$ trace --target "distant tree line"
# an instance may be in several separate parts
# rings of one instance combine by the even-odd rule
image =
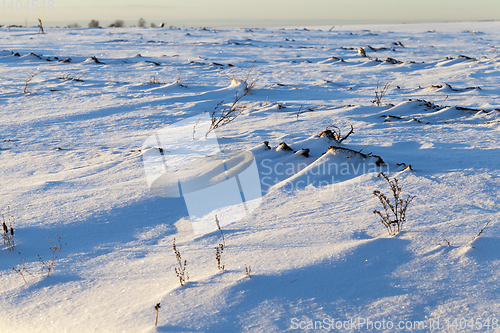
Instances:
[[[125,23],[123,20],[118,19],[109,25],[109,27],[125,27]],[[92,19],[88,25],[89,29],[90,28],[100,27],[99,22],[99,21]],[[146,27],[147,25],[147,21],[142,18],[139,18],[137,26],[140,27]],[[77,23],[73,23],[67,26],[71,28],[76,28],[80,27]],[[157,27],[156,23],[152,23],[149,25],[153,28]],[[163,27],[165,27],[164,23],[162,23],[158,26]]]

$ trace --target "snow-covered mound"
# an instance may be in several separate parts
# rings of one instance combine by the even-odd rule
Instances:
[[[90,29],[46,28],[46,34],[37,34],[37,28],[0,27],[0,159],[0,332],[233,332],[332,331],[343,325],[344,329],[394,331],[498,331],[498,299],[500,191],[500,89],[498,85],[500,22],[469,23],[320,27],[293,29],[267,28],[216,29],[138,28]],[[394,191],[379,173],[398,179],[402,200],[416,195],[408,207],[402,232],[390,237],[375,210],[385,211],[374,190],[392,200]]]

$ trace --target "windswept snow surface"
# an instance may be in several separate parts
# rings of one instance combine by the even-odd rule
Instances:
[[[0,28],[0,211],[7,217],[7,206],[15,218],[15,248],[0,244],[0,332],[255,332],[361,330],[400,331],[499,331],[500,217],[500,22],[472,23],[291,28],[201,29],[52,29],[39,35],[36,28]],[[150,193],[143,162],[148,150],[161,148],[144,143],[153,133],[187,118],[212,112],[221,101],[227,106],[245,91],[239,82],[249,75],[248,82],[257,79],[256,86],[237,104],[247,106],[239,117],[215,131],[222,153],[252,152],[257,164],[263,198],[248,216],[222,227],[226,241],[221,260],[227,270],[217,269],[215,247],[222,242],[219,230],[195,235],[185,201],[160,178]],[[398,179],[405,195],[417,195],[407,210],[407,222],[399,235],[389,236],[373,209],[383,209],[372,191],[378,189],[389,196],[389,185],[377,176],[380,171]],[[49,276],[40,273],[42,260],[52,259],[50,238],[55,246],[60,235],[62,248]],[[179,267],[172,247],[174,237],[190,278],[182,288],[174,270]],[[352,123],[354,130],[340,145],[324,131],[334,124],[346,136]],[[378,107],[373,102],[378,87],[390,84]],[[26,281],[10,267],[21,268],[25,259]],[[182,176],[192,180],[194,169],[186,168]],[[155,329],[155,304],[162,303]],[[489,220],[489,226],[473,240]],[[222,165],[214,156],[213,165]]]

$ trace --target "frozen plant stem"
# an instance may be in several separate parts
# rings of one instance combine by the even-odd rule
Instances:
[[[40,33],[44,34],[45,33],[43,27],[42,20],[40,19],[38,19],[39,23],[39,28],[38,33],[42,32]]]
[[[221,259],[224,247],[224,246],[222,243],[215,247],[216,251],[216,259],[219,271],[225,271],[225,265],[223,264],[221,264]]]
[[[47,268],[47,277],[49,276],[51,272],[59,254],[63,246],[60,241],[61,237],[56,234],[57,239],[59,244],[55,245],[53,243],[53,239],[48,238],[51,244],[50,250],[51,248],[52,252],[52,258],[45,261],[41,259],[40,255],[38,255],[39,262],[41,263],[41,270],[43,275],[43,273],[45,268]]]
[[[296,120],[300,119],[299,118],[300,113],[301,115],[301,110],[303,105],[301,105],[296,115]]]
[[[26,264],[24,259],[18,259],[22,262],[18,265],[22,267],[18,268],[12,267],[13,270],[21,276],[26,284],[27,284],[27,282],[25,278],[24,273],[28,273],[30,275],[34,277],[32,273],[29,272],[26,268],[25,264]]]
[[[13,225],[15,220],[13,215],[11,215],[10,211],[10,207],[9,205],[7,215],[7,219],[2,213],[2,220],[3,218],[2,227],[2,237],[4,242],[9,250],[13,249],[15,245],[14,238],[14,230]]]
[[[216,214],[215,216],[215,221],[218,228],[221,233],[222,238],[223,242],[224,247],[225,245],[225,238],[222,230],[220,224],[219,220],[218,219]]]
[[[230,76],[226,75],[232,82],[239,82],[245,85],[244,93],[239,96],[237,91],[234,100],[229,107],[223,107],[217,116],[218,109],[223,105],[224,101],[218,103],[211,114],[211,123],[209,128],[205,135],[206,137],[211,132],[216,129],[236,119],[246,108],[246,106],[242,106],[238,104],[240,100],[246,96],[255,86],[257,81],[256,79],[250,81],[250,79],[254,65],[254,63],[248,72],[247,77],[243,80],[239,80],[235,77],[231,78]]]
[[[175,268],[175,271],[181,285],[182,286],[184,285],[189,278],[186,269],[187,264],[187,260],[184,260],[184,264],[182,261],[181,255],[175,243],[176,239],[174,237],[173,245],[173,249],[176,256],[177,261],[179,265],[179,268]]]
[[[250,276],[251,269],[250,266],[246,266],[245,269],[246,267],[246,277],[247,275],[250,279],[251,278],[251,274]]]
[[[156,313],[155,326],[156,327],[157,327],[158,317],[159,308],[161,308],[160,303],[157,303],[155,306]]]
[[[402,186],[399,185],[397,179],[390,180],[383,172],[379,172],[378,178],[383,177],[388,183],[391,189],[393,197],[393,202],[384,194],[378,190],[374,190],[373,194],[378,197],[383,207],[383,212],[375,209],[373,212],[381,217],[381,221],[384,225],[390,235],[394,235],[402,230],[403,225],[406,221],[406,211],[409,204],[415,197],[408,195],[406,199],[401,199],[401,192]]]
[[[215,247],[216,251],[216,260],[218,265],[218,269],[221,271],[225,271],[225,265],[221,263],[222,254],[225,246],[225,241],[223,232],[221,228],[220,223],[217,217],[217,215],[215,215],[215,221],[218,228],[221,233],[223,243],[220,243],[219,245]]]
[[[483,232],[487,227],[491,221],[492,220],[489,220],[484,227],[480,230],[478,234],[472,238],[472,242],[478,238]]]
[[[352,134],[354,133],[353,125],[349,123],[350,127],[349,131],[346,135],[342,136],[340,128],[335,125],[333,125],[327,126],[325,130],[319,134],[320,137],[324,136],[331,140],[335,141],[339,146],[346,139]]]
[[[32,75],[26,79],[24,90],[23,92],[26,93],[30,92],[26,89],[28,88],[28,83],[38,74],[36,73]]]
[[[375,90],[375,99],[371,102],[377,105],[375,106],[380,106],[383,97],[387,92],[390,85],[390,83],[386,83],[384,87],[380,86],[380,82],[378,80],[377,82],[377,86]]]

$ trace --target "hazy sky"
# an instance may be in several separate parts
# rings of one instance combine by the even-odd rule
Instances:
[[[164,22],[168,25],[173,25],[182,27],[201,26],[219,27],[224,26],[241,26],[326,25],[357,23],[376,23],[433,22],[487,20],[500,20],[500,0],[343,0],[161,0],[148,0],[142,1],[120,0],[0,0],[0,24],[13,24],[24,25],[27,19],[28,25],[35,25],[40,17],[46,25],[65,25],[76,22],[85,27],[91,19],[98,20],[103,27],[118,19],[123,19],[127,26],[136,25],[139,18],[144,18],[149,24],[153,22],[157,24]],[[45,4],[45,9],[40,7]]]

